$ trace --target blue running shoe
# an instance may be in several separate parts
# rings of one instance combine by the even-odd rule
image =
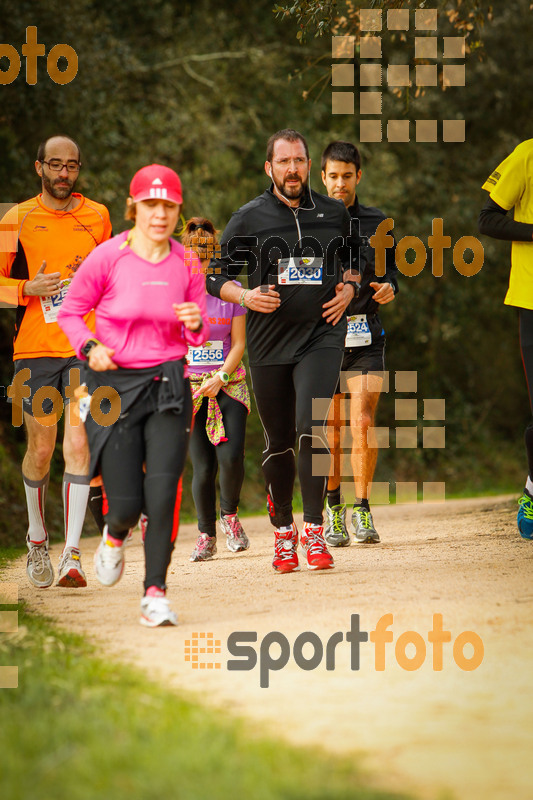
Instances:
[[[518,501],[519,507],[517,518],[517,524],[521,537],[527,540],[533,540],[533,498],[525,491]]]

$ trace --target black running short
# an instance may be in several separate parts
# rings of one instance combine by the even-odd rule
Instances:
[[[57,391],[61,396],[63,405],[67,405],[70,401],[72,394],[66,391],[70,386],[71,391],[79,385],[83,362],[74,356],[69,358],[49,357],[43,357],[15,360],[14,365],[14,374],[9,401],[22,403],[23,410],[33,416],[40,417],[48,415],[54,410],[54,397],[58,403]],[[23,369],[30,369],[27,375],[20,375],[18,381],[16,377]],[[71,369],[77,369],[78,373],[70,374]]]
[[[381,336],[370,344],[360,347],[346,348],[344,352],[344,356],[341,369],[341,373],[356,373],[367,374],[370,372],[383,372],[385,369],[385,336]],[[339,379],[335,393],[341,393],[341,377]]]

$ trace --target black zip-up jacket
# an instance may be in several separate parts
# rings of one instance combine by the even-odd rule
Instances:
[[[357,268],[359,239],[356,235],[352,241],[350,216],[342,202],[308,190],[298,208],[291,208],[274,194],[271,186],[264,193],[234,212],[222,236],[220,258],[211,260],[207,282],[207,291],[218,298],[224,282],[236,278],[245,268],[250,289],[267,284],[275,284],[282,303],[271,315],[249,310],[247,314],[247,342],[250,366],[297,363],[309,350],[326,347],[343,349],[347,323],[344,316],[334,327],[323,318],[323,304],[335,297],[335,286],[343,280],[344,268]],[[324,258],[321,285],[279,285],[279,259],[312,255]]]
[[[361,281],[358,294],[350,303],[346,311],[347,315],[366,314],[372,336],[373,342],[384,333],[379,316],[380,305],[372,299],[375,289],[370,286],[370,282],[390,283],[393,287],[395,294],[399,291],[397,278],[398,272],[395,260],[396,243],[391,247],[386,249],[385,276],[378,278],[375,273],[375,250],[369,243],[369,239],[374,235],[381,221],[386,220],[386,216],[380,209],[360,204],[356,195],[354,206],[349,206],[348,211],[352,219],[356,223],[354,233],[357,234],[357,221],[359,221],[359,234],[361,239],[360,250],[360,265]]]

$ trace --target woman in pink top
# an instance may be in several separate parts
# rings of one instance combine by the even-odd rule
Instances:
[[[166,575],[173,547],[171,536],[176,493],[187,453],[192,411],[192,400],[185,358],[189,346],[201,346],[210,335],[206,311],[204,279],[197,259],[184,259],[184,247],[170,237],[178,222],[182,195],[180,178],[172,169],[156,164],[139,169],[131,182],[127,218],[135,220],[134,228],[94,249],[76,273],[57,319],[80,358],[88,359],[85,380],[91,396],[100,389],[99,396],[118,393],[119,409],[113,418],[113,403],[94,402],[86,419],[91,456],[91,476],[101,470],[109,508],[101,542],[95,555],[95,569],[98,580],[108,587],[120,580],[124,567],[124,539],[144,508],[149,516],[144,545],[146,569],[140,623],[151,627],[177,624],[177,615],[170,609],[166,596]],[[95,308],[95,334],[85,325],[84,316]],[[116,419],[110,426],[105,417]]]

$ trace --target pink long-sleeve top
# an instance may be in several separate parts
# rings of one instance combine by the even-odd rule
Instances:
[[[206,309],[205,279],[200,270],[200,262],[193,258],[184,259],[184,247],[171,238],[169,256],[157,263],[152,263],[135,254],[127,243],[127,231],[94,248],[82,263],[69,288],[58,316],[58,321],[79,357],[83,346],[91,336],[114,350],[113,360],[119,367],[130,368],[149,367],[185,356],[189,345],[200,346],[209,338],[209,324]],[[204,326],[197,332],[191,332],[176,318],[172,303],[196,302],[200,309]],[[86,326],[83,317],[94,307],[96,324],[94,333]]]

